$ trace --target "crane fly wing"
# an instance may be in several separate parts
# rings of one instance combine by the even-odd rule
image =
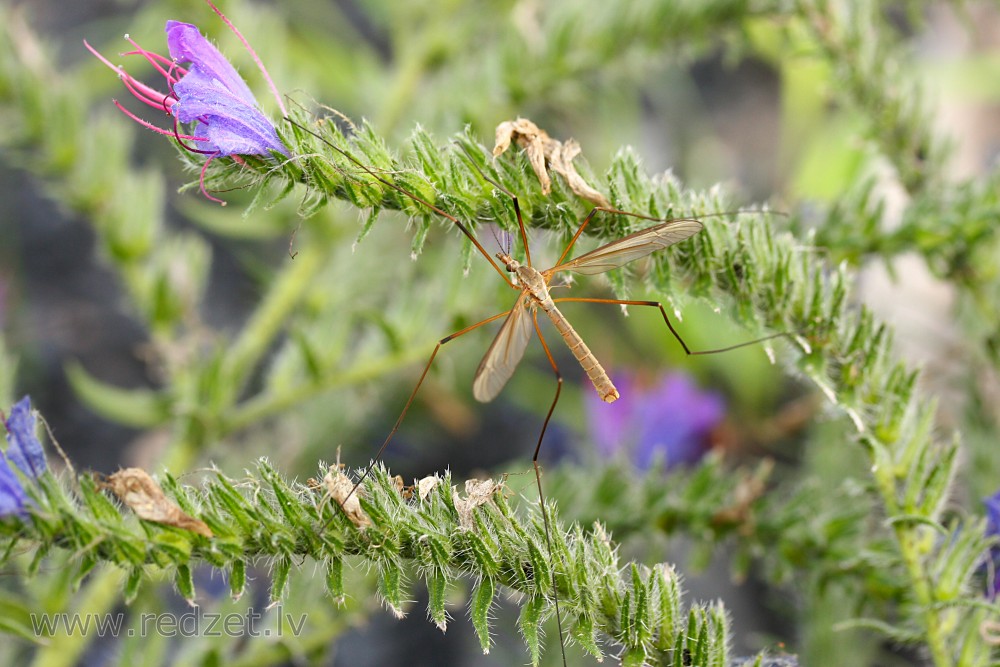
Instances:
[[[483,358],[476,373],[473,386],[474,397],[481,402],[488,402],[494,399],[507,383],[522,358],[533,329],[529,308],[529,294],[522,293]]]
[[[622,266],[635,260],[689,238],[703,229],[702,222],[692,219],[678,219],[656,225],[638,231],[579,256],[546,272],[550,274],[559,271],[569,271],[589,275],[603,273]]]

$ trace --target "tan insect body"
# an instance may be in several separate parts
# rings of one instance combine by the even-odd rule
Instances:
[[[546,276],[532,267],[521,264],[507,254],[498,253],[497,257],[506,267],[508,271],[515,273],[522,288],[531,295],[531,307],[537,307],[546,313],[590,379],[598,393],[605,402],[612,403],[621,396],[598,360],[553,301],[548,290]]]

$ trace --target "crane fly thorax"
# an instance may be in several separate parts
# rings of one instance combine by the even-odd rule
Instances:
[[[521,265],[517,267],[516,274],[519,282],[523,289],[529,292],[536,303],[543,304],[551,301],[545,277],[539,271],[529,266]]]
[[[523,265],[508,254],[500,252],[496,254],[497,259],[503,264],[508,272],[515,274],[517,283],[523,289],[529,292],[537,303],[547,302],[550,298],[545,277],[537,270],[530,266]]]

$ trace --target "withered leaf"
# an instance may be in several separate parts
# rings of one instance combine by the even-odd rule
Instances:
[[[359,497],[364,491],[364,485],[359,485],[355,491],[355,483],[344,473],[339,465],[332,465],[324,478],[324,482],[332,500],[338,504],[352,523],[361,530],[372,524],[361,506]]]
[[[109,489],[141,519],[191,531],[210,538],[214,536],[211,529],[203,522],[190,516],[165,495],[157,483],[147,472],[140,468],[126,468],[118,471],[98,483],[100,488]]]
[[[519,118],[513,121],[504,121],[497,126],[493,156],[497,157],[508,149],[512,141],[523,148],[541,185],[542,193],[549,194],[551,190],[551,180],[548,174],[548,169],[562,176],[572,191],[577,195],[591,202],[597,206],[610,208],[611,204],[604,195],[589,185],[577,172],[571,161],[580,154],[582,149],[573,138],[563,142],[553,139],[533,122],[525,118]]]
[[[480,480],[472,479],[465,482],[466,497],[456,495],[454,499],[455,508],[458,513],[460,525],[470,530],[474,525],[473,514],[474,509],[491,501],[494,493],[502,486],[493,480]]]
[[[404,494],[405,490],[405,484],[402,475],[396,475],[391,478],[391,482],[396,489],[399,494]]]
[[[441,480],[438,476],[434,475],[425,477],[419,480],[416,485],[417,486],[418,496],[421,501],[426,500],[433,489],[441,483]]]

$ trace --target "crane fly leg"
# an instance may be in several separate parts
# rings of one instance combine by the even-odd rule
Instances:
[[[545,501],[541,479],[541,471],[538,462],[539,454],[545,433],[560,396],[563,379],[538,324],[537,311],[532,312],[534,327],[557,381],[555,394],[542,426],[532,459],[539,496],[539,502],[545,530],[546,545],[549,552],[552,583],[552,592],[563,663],[565,667],[566,661],[564,633],[561,618],[557,585],[556,560],[552,543],[550,523],[545,505]]]
[[[583,302],[654,307],[659,309],[668,328],[673,336],[681,346],[687,355],[694,356],[721,353],[749,346],[754,344],[781,337],[790,337],[794,334],[786,332],[772,334],[748,341],[728,346],[706,350],[691,350],[674,327],[662,303],[657,301],[631,300],[578,297],[564,297],[553,299],[554,302]]]
[[[364,472],[347,495],[339,504],[342,510],[347,500],[356,492],[358,488],[371,472],[400,426],[415,398],[440,348],[445,344],[488,323],[495,321],[508,315],[510,311],[505,311],[466,327],[439,340],[425,365],[416,385],[411,392],[400,414],[391,430],[376,453],[372,462]]]
[[[582,222],[573,236],[564,249],[558,260],[554,266],[558,266],[562,265],[566,257],[581,235],[586,227],[591,223],[594,217],[599,211],[614,214],[624,215],[636,218],[654,221],[660,219],[645,215],[606,207],[594,207],[587,215]]]
[[[517,195],[510,191],[493,178],[489,176],[478,166],[472,153],[463,145],[456,140],[454,143],[466,154],[469,163],[472,167],[483,179],[508,196],[512,199],[514,209],[519,228],[525,254],[526,262],[528,266],[532,265],[526,231]]]

